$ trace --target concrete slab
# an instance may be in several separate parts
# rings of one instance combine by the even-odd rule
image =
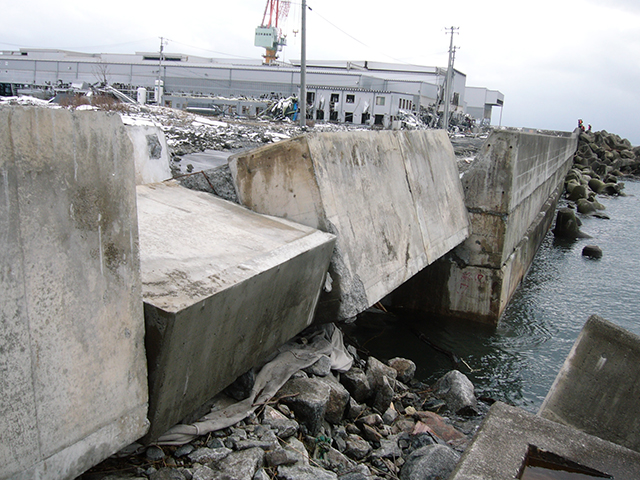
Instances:
[[[147,384],[138,249],[134,172],[131,146],[119,116],[100,113],[31,108],[0,108],[0,281],[2,300],[0,310],[0,479],[71,479],[142,436],[147,431]]]
[[[412,276],[460,243],[469,235],[469,225],[453,150],[445,131],[361,132],[314,133],[230,157],[230,165],[241,202],[255,211],[290,219],[338,235],[337,243],[330,269],[333,290],[321,297],[317,321],[332,321],[350,318],[378,301]]]
[[[497,402],[491,408],[483,423],[464,453],[449,480],[499,480],[519,478],[531,446],[580,465],[611,476],[616,479],[625,479],[640,478],[640,453],[628,449],[613,443],[529,413],[523,410]]]
[[[567,425],[634,450],[640,452],[640,365],[640,337],[629,332],[614,324],[594,315],[588,319],[544,401],[538,414],[543,417]]]
[[[154,439],[192,412],[250,368],[258,364],[288,340],[310,325],[321,288],[324,282],[335,240],[334,236],[290,221],[261,215],[206,193],[189,190],[173,182],[138,187],[138,206],[143,294],[145,304],[146,340],[149,370],[150,412],[151,427],[147,440]]]

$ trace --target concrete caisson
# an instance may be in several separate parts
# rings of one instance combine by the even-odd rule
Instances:
[[[469,223],[452,146],[445,131],[430,131],[313,133],[231,157],[230,166],[241,202],[252,210],[289,219],[336,234],[337,239],[330,269],[331,291],[322,294],[316,319],[322,322],[342,320],[352,317],[374,304],[425,267],[462,242],[469,234]]]
[[[393,294],[393,302],[408,308],[430,312],[445,316],[460,317],[495,325],[531,264],[534,256],[551,224],[556,205],[562,190],[564,177],[570,166],[577,144],[577,134],[561,133],[554,135],[535,134],[501,129],[492,133],[487,139],[472,166],[462,178],[466,206],[471,220],[471,233],[468,239],[450,253],[409,281]]]
[[[1,296],[0,313],[0,479],[71,479],[142,436],[147,430],[147,383],[139,263],[134,174],[131,145],[119,116],[100,113],[31,108],[0,108],[0,281]]]
[[[206,193],[189,190],[173,182],[138,187],[138,206],[142,283],[145,311],[150,400],[149,415],[151,427],[145,440],[154,440],[172,426],[191,413],[249,369],[260,364],[281,345],[310,325],[334,246],[335,236],[290,221],[261,215]]]

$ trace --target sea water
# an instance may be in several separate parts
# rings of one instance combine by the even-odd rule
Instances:
[[[598,197],[610,219],[580,216],[583,223],[581,230],[592,237],[573,241],[557,241],[550,231],[545,238],[524,280],[517,290],[495,329],[472,323],[434,318],[424,314],[397,313],[393,315],[366,313],[359,319],[357,327],[345,330],[365,351],[383,359],[400,356],[412,359],[417,365],[417,378],[430,383],[454,367],[467,375],[476,386],[477,394],[516,405],[533,412],[537,411],[585,322],[590,315],[596,314],[636,334],[640,333],[640,182],[626,181],[625,197]],[[455,365],[450,356],[420,340],[409,327],[417,328],[433,344],[456,355],[461,360]],[[603,258],[595,260],[581,255],[584,245],[598,245],[603,251]]]

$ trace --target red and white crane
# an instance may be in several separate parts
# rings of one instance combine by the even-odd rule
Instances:
[[[270,64],[276,61],[278,52],[286,45],[286,35],[283,35],[279,25],[285,20],[289,12],[290,0],[267,0],[267,1],[261,25],[256,28],[255,33],[255,46],[266,48],[266,52],[264,56],[264,64]]]

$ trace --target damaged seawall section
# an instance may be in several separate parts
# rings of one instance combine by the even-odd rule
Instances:
[[[393,303],[408,308],[449,316],[464,318],[495,325],[515,290],[526,273],[552,221],[556,205],[562,190],[564,177],[570,167],[577,144],[577,133],[540,134],[506,130],[492,132],[486,141],[472,166],[462,178],[466,204],[471,221],[471,234],[467,240],[450,253],[409,281],[393,294]]]
[[[149,416],[151,427],[145,441],[153,441],[186,416],[191,414],[250,368],[260,365],[284,343],[310,325],[327,270],[335,239],[332,235],[282,219],[261,215],[207,193],[188,190],[174,181],[137,187],[142,287],[146,326],[146,343],[149,373]]]
[[[142,436],[147,430],[147,384],[133,160],[130,143],[119,116],[93,112],[30,108],[0,108],[0,288],[2,292],[0,315],[0,479],[71,479]]]
[[[408,131],[313,133],[234,156],[229,161],[240,200],[247,207],[258,212],[289,219],[336,235],[337,239],[330,267],[331,291],[322,293],[315,321],[324,322],[348,319],[374,304],[428,265],[462,242],[469,235],[469,223],[453,149],[445,131],[438,130]]]

